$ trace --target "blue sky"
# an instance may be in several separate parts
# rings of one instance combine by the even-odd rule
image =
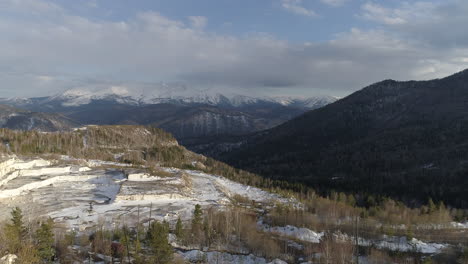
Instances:
[[[279,38],[286,39],[293,42],[316,41],[322,41],[329,40],[333,35],[347,30],[351,27],[366,27],[366,22],[355,16],[359,10],[359,0],[354,3],[350,1],[338,1],[338,5],[333,5],[317,0],[301,2],[300,6],[315,13],[315,16],[302,15],[285,9],[282,1],[260,0],[256,1],[228,0],[147,0],[130,1],[126,0],[112,0],[90,1],[86,4],[80,1],[60,0],[53,1],[61,6],[66,6],[75,13],[84,16],[97,20],[108,20],[119,21],[131,19],[138,13],[150,11],[154,11],[174,20],[187,21],[189,16],[202,16],[208,19],[206,30],[218,34],[226,34],[240,36],[261,32],[271,34]]]
[[[385,0],[121,0],[1,0],[0,5],[0,75],[3,85],[0,89],[1,97],[46,95],[77,87],[114,86],[151,89],[151,84],[181,82],[190,87],[234,91],[241,94],[309,96],[319,94],[343,96],[381,79],[430,79],[444,76],[468,68],[468,35],[463,25],[468,24],[468,0],[423,0],[415,1]]]

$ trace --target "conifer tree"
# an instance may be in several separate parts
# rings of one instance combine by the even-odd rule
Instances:
[[[175,234],[176,236],[179,240],[183,238],[183,224],[180,217],[179,217],[176,224],[175,229]]]
[[[36,232],[36,237],[38,253],[39,257],[45,262],[51,262],[55,254],[54,243],[54,235],[52,231],[53,229],[53,221],[50,217],[46,222],[41,223],[40,227],[39,228]]]
[[[428,212],[429,214],[435,212],[437,208],[435,204],[432,199],[433,198],[429,198],[428,205]]]
[[[123,246],[122,259],[126,257],[128,261],[130,258],[130,243],[131,243],[129,235],[129,230],[127,226],[125,224],[122,228],[122,235],[120,238],[120,242],[122,245]]]
[[[193,214],[191,226],[191,234],[192,242],[199,244],[200,247],[202,247],[204,235],[203,230],[203,225],[202,227],[203,221],[203,212],[200,205],[196,204],[194,209]]]
[[[193,212],[192,225],[192,229],[196,229],[198,226],[198,228],[201,226],[203,218],[203,213],[200,205],[198,204],[196,204]]]
[[[207,219],[205,219],[205,221],[203,223],[203,228],[205,240],[206,246],[210,247],[212,233],[211,226],[209,224]]]
[[[153,259],[152,263],[157,264],[161,264],[172,263],[173,257],[173,247],[169,244],[168,237],[169,229],[167,223],[161,223],[155,220],[151,225],[148,231],[148,240],[150,248],[153,254]]]
[[[11,212],[11,223],[8,223],[5,227],[5,233],[7,240],[7,247],[10,253],[17,254],[21,249],[22,245],[25,240],[27,233],[26,229],[23,222],[23,217],[21,209],[19,207],[15,207]]]

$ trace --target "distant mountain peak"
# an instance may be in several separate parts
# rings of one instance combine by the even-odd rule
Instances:
[[[102,85],[91,87],[79,87],[68,90],[60,94],[51,97],[47,100],[59,102],[63,106],[77,106],[89,104],[93,101],[102,100],[111,101],[122,104],[139,105],[157,104],[166,103],[189,105],[190,104],[204,104],[214,106],[241,107],[247,105],[263,103],[274,104],[302,108],[315,108],[336,101],[336,98],[329,96],[301,97],[285,96],[261,96],[257,97],[245,95],[230,91],[219,91],[215,89],[192,89],[183,84],[173,84],[162,83],[144,89],[140,88],[131,88],[123,86],[110,86]]]
[[[68,90],[63,93],[63,96],[77,97],[80,96],[88,96],[90,97],[102,95],[108,95],[110,94],[122,96],[129,96],[130,94],[129,90],[125,87],[121,86],[109,86],[111,87],[101,89],[97,89],[93,90],[89,88],[75,88]]]

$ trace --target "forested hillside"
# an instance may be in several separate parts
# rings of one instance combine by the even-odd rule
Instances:
[[[237,150],[226,152],[222,157],[231,165],[260,174],[265,177],[305,183],[325,193],[333,189],[344,191],[388,195],[414,205],[431,197],[459,207],[468,207],[468,197],[465,192],[468,188],[468,137],[468,70],[446,78],[429,81],[418,81],[400,82],[389,80],[374,84],[330,105],[307,113],[280,126],[252,136]]]
[[[31,130],[48,131],[46,132],[54,131],[58,131],[69,130],[73,127],[78,126],[77,122],[59,114],[34,112],[29,111],[16,108],[6,105],[0,104],[0,128],[6,128],[20,130]]]
[[[176,139],[170,134],[158,128],[140,126],[120,125],[118,126],[87,126],[71,131],[54,132],[24,131],[5,129],[0,129],[0,153],[7,154],[14,154],[27,157],[34,156],[43,156],[47,158],[54,158],[54,156],[66,155],[72,158],[85,159],[94,159],[115,162],[122,162],[132,165],[144,165],[150,169],[161,166],[203,170],[208,173],[215,173],[242,183],[267,188],[281,186],[299,190],[303,187],[285,182],[276,182],[245,171],[239,170],[223,163],[192,152],[179,145]]]
[[[74,131],[49,133],[0,129],[1,150],[0,205],[10,209],[0,212],[4,216],[11,210],[11,219],[0,225],[0,254],[13,253],[23,263],[41,263],[55,258],[65,263],[87,259],[111,261],[116,260],[131,263],[214,263],[221,258],[231,259],[229,263],[268,263],[276,258],[292,263],[301,261],[338,263],[337,257],[348,260],[360,256],[371,261],[395,261],[432,259],[436,264],[464,258],[464,248],[467,211],[450,207],[430,199],[418,208],[411,208],[389,198],[331,191],[327,196],[318,195],[313,189],[301,184],[263,178],[191,152],[180,146],[171,135],[157,128],[137,126],[87,126]],[[360,236],[357,243],[352,236]]]

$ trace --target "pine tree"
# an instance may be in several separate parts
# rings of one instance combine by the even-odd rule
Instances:
[[[149,243],[150,248],[153,254],[153,259],[152,263],[157,264],[161,264],[172,263],[173,255],[173,247],[169,244],[168,237],[169,229],[167,223],[161,223],[155,220],[151,225],[148,231],[148,235],[147,239]]]
[[[405,234],[407,239],[407,240],[411,241],[414,237],[414,233],[411,227],[411,224],[406,230]]]
[[[200,227],[202,223],[203,217],[203,213],[200,205],[198,204],[196,204],[193,212],[192,225],[192,229],[195,229]]]
[[[142,249],[141,244],[139,240],[140,239],[135,239],[134,244],[134,264],[147,263],[146,259],[144,257],[141,253]]]
[[[39,228],[36,232],[36,237],[38,253],[41,259],[46,262],[50,262],[53,258],[55,254],[54,243],[54,235],[52,231],[53,229],[53,221],[50,217],[46,222],[41,223],[40,227]]]
[[[120,238],[120,242],[122,245],[123,246],[122,259],[127,258],[129,261],[130,257],[129,255],[130,253],[130,243],[131,243],[129,235],[129,230],[127,226],[125,224],[122,228],[122,235]]]
[[[436,211],[437,208],[435,204],[432,199],[433,198],[429,198],[428,205],[428,213],[430,214]]]
[[[197,244],[201,247],[203,246],[204,237],[203,228],[202,223],[203,225],[203,212],[200,205],[196,204],[193,212],[193,216],[191,226],[191,242]]]
[[[350,195],[347,196],[347,202],[349,205],[354,207],[355,205],[356,207],[356,200],[354,196],[350,194]]]
[[[207,219],[205,219],[205,221],[203,223],[203,228],[205,240],[206,246],[210,247],[212,232],[212,231]]]
[[[7,244],[7,247],[10,253],[16,254],[20,251],[23,243],[27,234],[27,232],[23,222],[23,217],[22,212],[20,208],[16,207],[11,212],[11,223],[5,225],[5,232]]]
[[[179,240],[183,238],[184,233],[183,232],[183,224],[180,218],[181,217],[179,217],[176,224],[175,229],[175,234],[176,236]]]

